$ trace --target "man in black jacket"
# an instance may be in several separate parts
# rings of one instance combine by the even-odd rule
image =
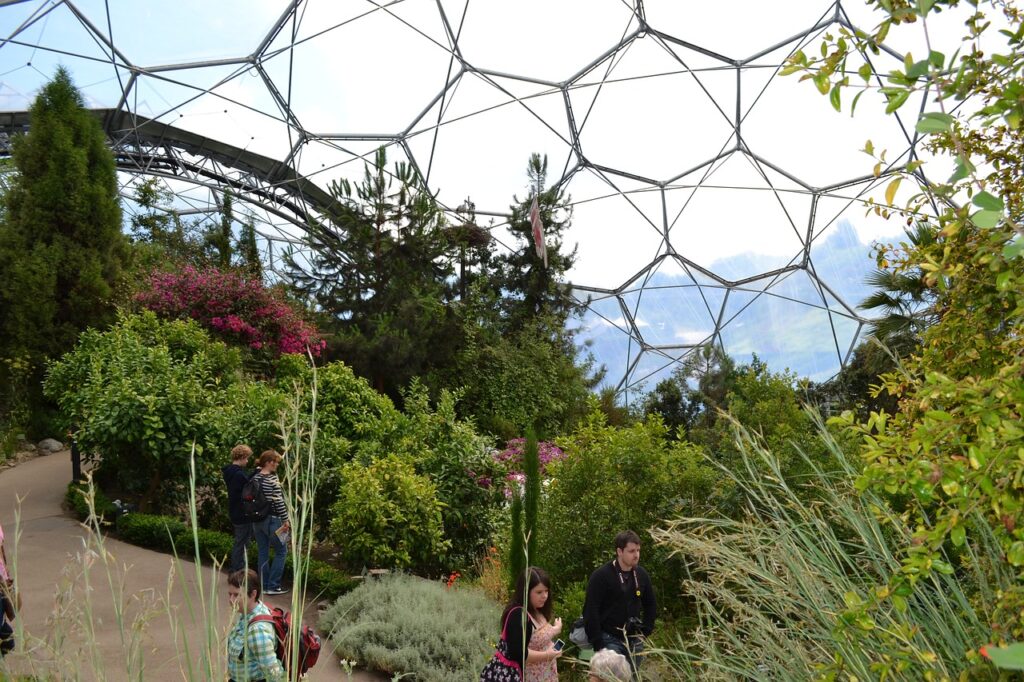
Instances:
[[[615,537],[616,559],[596,569],[591,575],[588,583],[584,608],[584,623],[587,636],[595,650],[609,648],[625,656],[635,670],[640,661],[635,656],[642,651],[644,640],[653,631],[657,614],[656,598],[648,573],[639,565],[640,551],[640,538],[634,531],[626,530]]]
[[[226,483],[228,494],[229,517],[234,527],[234,542],[230,557],[230,569],[231,573],[246,569],[246,549],[253,536],[253,524],[245,519],[242,508],[242,490],[250,476],[246,469],[249,459],[252,455],[251,447],[244,445],[236,445],[231,452],[232,463],[222,469],[223,478]]]

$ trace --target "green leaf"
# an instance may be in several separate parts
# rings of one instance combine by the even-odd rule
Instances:
[[[921,115],[916,125],[917,131],[925,134],[947,132],[950,130],[953,122],[953,117],[947,114],[939,112],[926,112]]]
[[[828,73],[820,72],[813,77],[813,82],[821,94],[824,95],[829,93],[829,82]]]
[[[864,63],[858,70],[858,74],[865,82],[869,82],[872,74],[871,65],[868,63]]]
[[[909,90],[900,90],[889,97],[888,103],[885,110],[887,114],[895,112],[897,110],[905,103],[909,96],[910,92]]]
[[[910,79],[915,80],[927,74],[930,63],[926,59],[913,64],[908,70],[906,74],[907,78]]]
[[[1004,246],[1002,253],[1003,257],[1008,260],[1012,260],[1019,257],[1024,251],[1024,238],[1019,237]]]
[[[930,11],[936,0],[917,0],[917,15],[924,17]]]
[[[1003,215],[1001,211],[982,210],[975,213],[971,218],[972,222],[979,228],[984,229],[988,229],[993,228],[1001,222]]]
[[[985,191],[981,191],[973,197],[972,203],[982,209],[1002,212],[1004,208],[1003,200]]]
[[[1024,643],[1014,643],[1007,646],[998,647],[994,646],[986,646],[981,648],[982,655],[990,660],[997,668],[1005,670],[1024,670]]]
[[[1017,541],[1012,544],[1007,552],[1007,559],[1011,565],[1016,566],[1024,565],[1024,541]]]
[[[862,95],[864,94],[865,90],[860,90],[855,96],[851,104],[851,117],[852,117],[856,109],[857,104]]]
[[[952,183],[958,182],[966,178],[976,168],[969,161],[965,161],[962,157],[957,157],[956,164],[956,168],[953,174],[947,182]]]
[[[836,111],[841,111],[841,87],[838,83],[833,86],[829,94],[830,103]]]
[[[938,51],[932,50],[929,55],[929,61],[934,68],[938,69],[942,69],[945,61],[945,57],[943,53]]]
[[[964,527],[958,525],[952,529],[950,536],[951,540],[955,546],[959,547],[964,545],[966,538],[966,532]]]

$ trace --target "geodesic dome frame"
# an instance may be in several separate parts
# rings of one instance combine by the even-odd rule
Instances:
[[[216,212],[220,192],[229,189],[255,211],[272,265],[282,246],[301,247],[301,229],[329,212],[328,182],[340,175],[361,175],[363,162],[380,145],[409,163],[452,216],[468,193],[499,243],[514,248],[507,234],[508,202],[529,152],[547,151],[558,174],[548,179],[571,192],[575,219],[567,241],[580,243],[580,269],[571,273],[573,294],[588,307],[579,332],[621,393],[648,387],[694,349],[713,342],[736,356],[756,352],[774,366],[789,365],[812,378],[826,378],[848,358],[867,321],[856,305],[859,288],[841,266],[861,244],[834,243],[853,239],[844,217],[916,156],[917,135],[898,113],[887,122],[889,158],[876,172],[851,172],[848,153],[840,165],[830,129],[781,126],[763,113],[812,88],[777,76],[787,56],[814,45],[827,30],[857,30],[844,3],[817,1],[796,30],[776,37],[757,25],[745,39],[763,41],[737,59],[705,25],[698,29],[673,19],[671,2],[590,3],[538,12],[522,40],[524,52],[541,52],[537,62],[518,61],[504,52],[489,63],[481,46],[502,40],[499,4],[479,8],[468,0],[411,0],[354,4],[296,0],[274,4],[273,19],[243,35],[244,50],[214,58],[144,62],[121,43],[132,12],[99,0],[29,0],[0,6],[0,16],[16,17],[0,46],[0,106],[15,111],[0,118],[5,133],[23,129],[27,119],[10,102],[28,101],[31,90],[10,78],[27,72],[40,85],[48,76],[42,59],[67,62],[111,138],[128,196],[134,177],[161,176],[180,197],[179,213]],[[373,69],[380,52],[354,49],[360,67],[385,84],[364,102],[340,103],[345,115],[326,115],[317,108],[334,96],[353,99],[356,92],[329,93],[319,45],[369,35],[382,27],[401,31],[403,51],[420,44],[434,84],[403,76],[407,60]],[[592,52],[583,59],[545,52],[549,36],[580,39]],[[464,131],[505,163],[490,171],[452,131]],[[609,15],[608,30],[577,32],[580,10]],[[879,55],[861,55],[879,85],[884,61],[903,58],[885,46]],[[451,172],[464,158],[476,163],[469,176]],[[562,78],[539,78],[535,72],[550,64]],[[479,29],[472,21],[481,11],[492,22]],[[915,119],[924,98],[906,108]]]

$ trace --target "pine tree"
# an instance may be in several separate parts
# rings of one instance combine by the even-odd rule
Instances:
[[[31,109],[31,126],[28,134],[13,139],[13,159],[17,172],[5,197],[5,216],[0,228],[0,359],[27,358],[32,368],[27,389],[37,414],[44,403],[39,385],[45,361],[70,349],[83,328],[104,326],[114,318],[114,291],[127,256],[127,241],[120,230],[122,219],[114,159],[107,146],[105,136],[96,118],[83,108],[83,101],[67,71],[61,67],[38,95]]]
[[[566,252],[561,239],[571,223],[572,211],[567,195],[558,187],[544,188],[547,177],[547,157],[535,153],[528,159],[527,174],[530,184],[530,193],[524,200],[514,196],[509,229],[516,238],[518,248],[498,259],[498,286],[506,293],[502,308],[505,326],[512,332],[529,326],[538,319],[546,319],[553,330],[561,331],[569,317],[580,308],[572,298],[565,280],[565,275],[575,262],[576,248]],[[529,212],[535,194],[537,198],[547,246],[547,267],[536,253]]]
[[[358,374],[368,378],[373,386],[397,400],[412,377],[424,374],[433,366],[444,363],[458,346],[460,326],[452,306],[453,247],[442,216],[432,196],[421,187],[411,166],[399,162],[389,173],[384,149],[379,149],[373,163],[366,166],[363,181],[354,187],[347,181],[334,182],[331,189],[338,206],[330,227],[312,227],[306,241],[313,255],[288,258],[290,278],[297,288],[331,318],[337,331],[331,345],[334,355],[351,365]]]

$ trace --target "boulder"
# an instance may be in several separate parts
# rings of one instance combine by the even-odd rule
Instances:
[[[47,438],[37,444],[37,448],[40,454],[45,455],[51,454],[63,450],[64,446],[61,442],[51,438]]]

